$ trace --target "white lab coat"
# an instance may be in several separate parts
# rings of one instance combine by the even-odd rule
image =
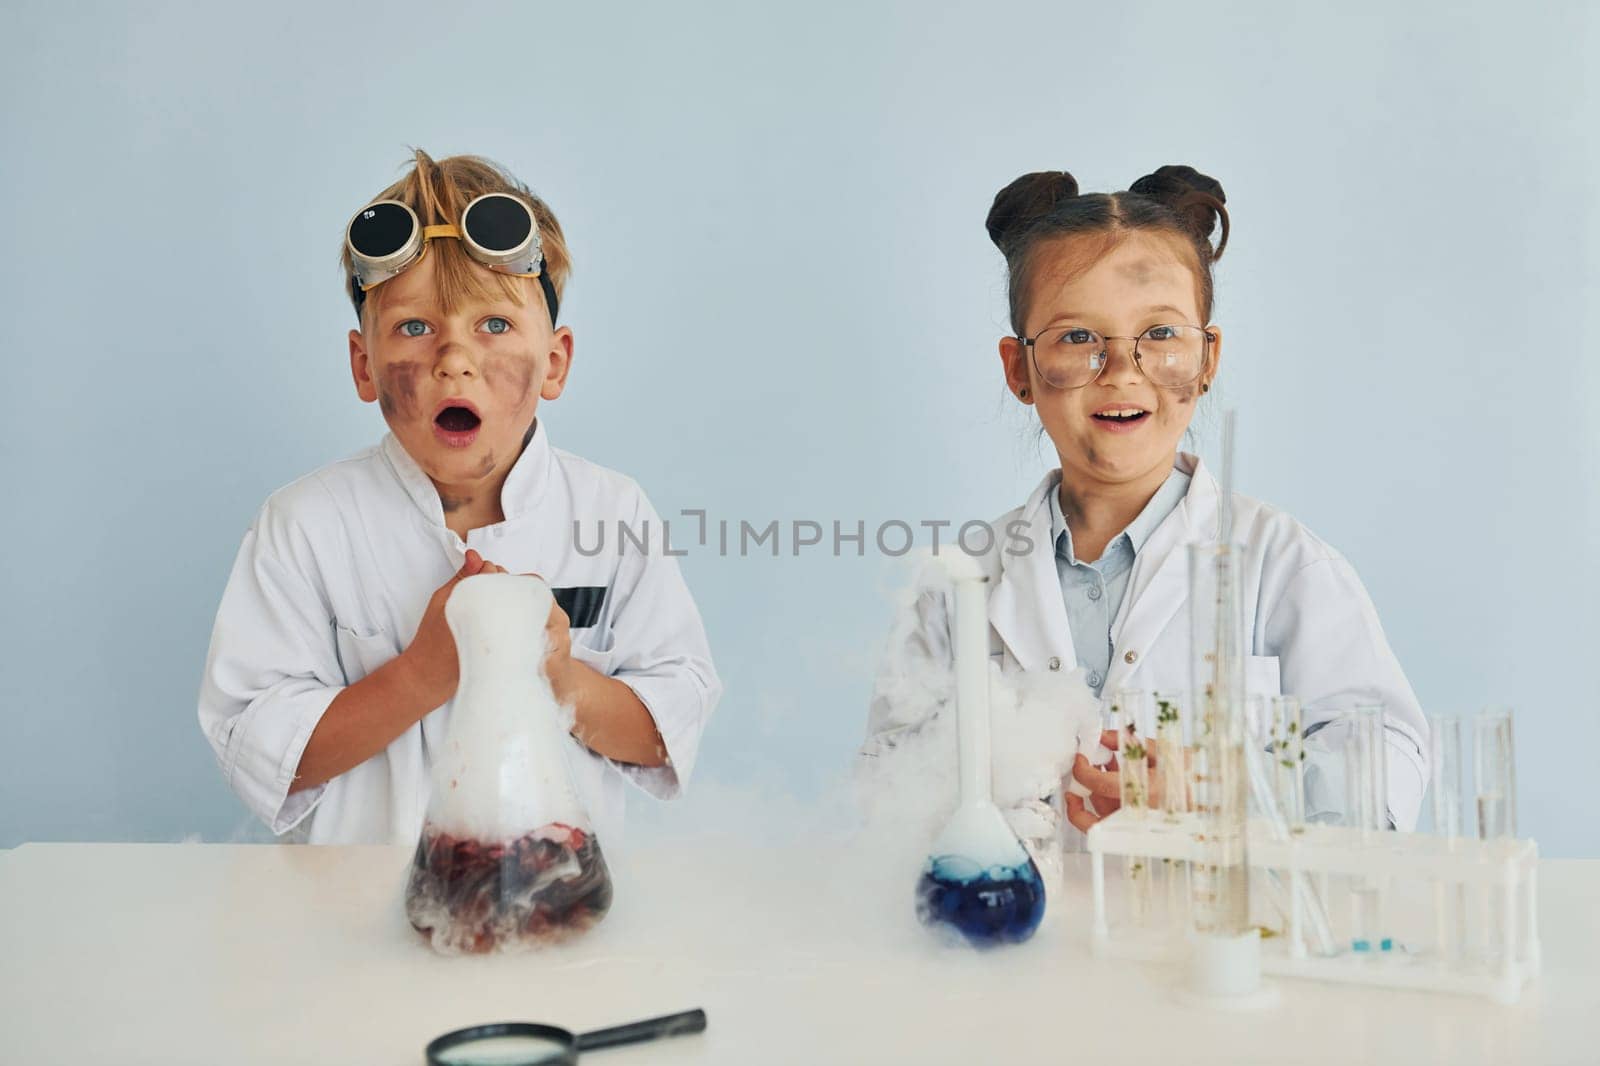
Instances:
[[[1234,542],[1242,544],[1241,593],[1245,631],[1247,689],[1253,694],[1293,694],[1303,702],[1303,726],[1308,729],[1358,704],[1382,702],[1386,712],[1388,798],[1391,818],[1400,829],[1414,829],[1428,776],[1427,726],[1416,698],[1386,640],[1370,599],[1350,563],[1289,515],[1238,493],[1233,495]],[[1101,692],[1108,698],[1121,688],[1179,692],[1191,688],[1187,544],[1220,539],[1220,486],[1196,456],[1179,452],[1175,465],[1193,477],[1187,494],[1138,552],[1126,595],[1111,630],[1114,652]],[[989,577],[990,652],[1005,672],[1067,671],[1077,664],[1056,565],[1048,494],[1059,489],[1060,469],[1049,472],[1022,505],[994,521],[995,545],[979,559]],[[916,660],[949,661],[949,632],[944,595],[936,590],[922,593],[907,609],[915,615],[897,627],[903,643],[887,650],[870,709],[866,755],[888,757],[899,732],[916,729],[945,702],[899,699],[896,694],[915,690],[894,674]]]
[[[632,687],[651,714],[666,746],[669,766],[646,768],[613,763],[570,738],[569,761],[577,790],[603,840],[615,839],[621,828],[626,778],[661,799],[678,795],[690,776],[704,725],[722,694],[699,615],[676,563],[664,550],[662,523],[636,482],[622,475],[551,447],[542,420],[502,489],[503,522],[470,531],[465,542],[447,527],[437,489],[391,434],[373,448],[312,473],[271,495],[244,537],[218,611],[199,697],[199,721],[230,787],[276,835],[314,843],[412,843],[420,833],[430,794],[430,769],[449,729],[451,703],[430,712],[374,757],[316,788],[288,794],[290,784],[313,729],[338,693],[399,654],[412,639],[431,595],[461,567],[468,547],[513,573],[537,572],[572,605],[572,656]],[[619,521],[651,544],[646,551],[618,533]]]

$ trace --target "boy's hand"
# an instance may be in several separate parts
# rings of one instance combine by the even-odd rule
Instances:
[[[444,612],[445,604],[456,585],[465,578],[482,573],[505,572],[502,568],[484,560],[476,550],[468,549],[463,567],[434,592],[410,644],[399,657],[405,664],[409,684],[425,696],[429,708],[441,706],[453,697],[459,680],[459,668],[457,652]]]
[[[571,655],[570,619],[559,603],[553,603],[546,625],[547,650],[543,666],[546,676],[551,683],[552,691],[558,701],[567,702],[571,695],[576,664]]]

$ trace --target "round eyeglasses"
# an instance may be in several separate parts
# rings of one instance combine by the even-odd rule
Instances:
[[[1152,326],[1137,337],[1107,337],[1085,327],[1068,324],[1046,326],[1032,338],[1018,338],[1031,351],[1035,369],[1041,379],[1054,388],[1073,389],[1086,386],[1099,377],[1107,362],[1107,342],[1113,339],[1133,339],[1133,361],[1151,383],[1163,388],[1177,388],[1193,383],[1204,371],[1209,344],[1215,337],[1201,327],[1177,324]]]

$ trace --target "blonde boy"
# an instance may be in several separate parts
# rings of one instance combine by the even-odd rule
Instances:
[[[456,581],[482,572],[540,573],[556,591],[546,668],[558,697],[576,708],[570,765],[602,838],[620,829],[625,778],[663,799],[678,795],[690,774],[702,730],[721,693],[698,612],[672,557],[651,545],[662,524],[635,481],[553,447],[537,404],[561,397],[573,362],[573,333],[555,322],[570,265],[562,230],[548,207],[515,179],[485,159],[461,156],[434,161],[418,150],[411,170],[353,219],[341,261],[360,325],[347,338],[355,388],[362,401],[378,403],[390,431],[379,445],[308,475],[271,495],[244,538],[217,615],[200,694],[199,721],[229,785],[274,834],[313,843],[414,842],[428,803],[430,765],[447,735],[457,659],[442,607]],[[514,262],[497,261],[481,231],[488,216],[490,235],[522,221],[533,233]],[[373,259],[364,226],[384,240],[415,222],[410,251]],[[647,537],[615,537],[619,522]]]

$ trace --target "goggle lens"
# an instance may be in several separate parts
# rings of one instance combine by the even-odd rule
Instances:
[[[472,242],[492,253],[509,253],[519,250],[528,240],[532,232],[533,219],[527,207],[521,202],[509,196],[496,194],[481,197],[473,202],[462,217],[462,229]]]
[[[403,205],[392,202],[381,202],[370,205],[357,214],[349,226],[348,239],[353,250],[369,259],[384,259],[402,250],[415,232],[415,218]]]

